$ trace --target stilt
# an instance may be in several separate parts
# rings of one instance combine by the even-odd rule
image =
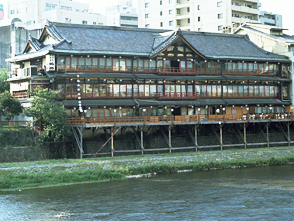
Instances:
[[[169,127],[169,153],[171,153],[171,124]]]
[[[223,146],[222,133],[222,128],[223,126],[224,125],[220,124],[220,142],[221,150],[223,150]]]
[[[83,148],[83,138],[82,134],[83,128],[77,127],[77,129],[78,133],[79,131],[80,137],[78,135],[74,127],[72,127],[72,130],[77,143],[78,147],[80,151],[80,159],[82,159],[82,154],[84,153]]]
[[[195,126],[195,144],[196,152],[198,152],[198,127],[200,126],[196,125]]]
[[[270,143],[269,139],[269,135],[268,130],[269,124],[266,124],[266,131],[267,143],[267,147],[269,147],[269,141]]]
[[[144,154],[144,150],[143,141],[143,127],[140,128],[141,132],[141,149],[142,151],[141,150],[142,156]]]
[[[288,137],[288,143],[290,147],[291,145],[291,137],[290,130],[290,126],[292,123],[293,122],[289,122],[290,123],[287,123]]]
[[[114,150],[113,143],[114,145],[113,139],[114,133],[113,135],[114,131],[113,133],[114,129],[115,128],[111,127],[111,157],[115,156],[114,155]]]
[[[247,142],[246,137],[247,139],[246,132],[246,125],[244,122],[244,149],[248,148],[247,147]]]

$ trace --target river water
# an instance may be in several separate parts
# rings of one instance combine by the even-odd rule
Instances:
[[[258,220],[293,220],[294,214],[294,165],[266,167],[196,172],[160,175],[148,178],[130,179],[122,181],[43,188],[9,192],[0,192],[0,220],[120,220]]]

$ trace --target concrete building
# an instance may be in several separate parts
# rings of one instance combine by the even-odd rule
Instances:
[[[0,20],[3,20],[4,18],[4,11],[3,6],[4,5],[0,4]]]
[[[260,11],[259,14],[259,22],[264,25],[276,26],[277,27],[282,27],[282,15],[274,14],[270,12],[262,11]]]
[[[138,27],[138,16],[136,8],[133,8],[132,5],[132,1],[120,1],[118,5],[117,6],[107,7],[106,10],[107,21],[107,25],[112,26],[134,27]]]
[[[288,29],[283,29],[283,28],[266,25],[256,24],[252,24],[248,23],[241,26],[235,31],[235,34],[248,35],[251,41],[261,48],[267,51],[286,56],[292,61],[289,67],[290,69],[290,76],[288,76],[292,79],[292,83],[294,78],[293,73],[294,68],[293,64],[294,60],[294,36],[284,34],[283,31]],[[290,96],[293,105],[294,103],[294,90],[293,85],[290,90]]]
[[[70,23],[83,24],[102,25],[106,25],[106,17],[102,15],[93,12],[89,9],[89,5],[84,3],[76,2],[69,0],[13,0],[8,2],[7,7],[6,19],[20,18],[25,24],[25,28],[30,29],[38,29],[43,28],[45,24],[47,19],[52,21]]]
[[[139,0],[138,3],[139,27],[173,29],[181,27],[182,30],[213,32],[222,32],[223,28],[231,30],[246,22],[253,21],[258,21],[258,14],[259,0],[160,0],[156,1],[146,0]]]

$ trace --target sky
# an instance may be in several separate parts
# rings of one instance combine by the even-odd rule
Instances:
[[[284,32],[288,34],[294,35],[294,26],[292,22],[294,21],[294,15],[293,11],[294,7],[294,1],[292,0],[259,0],[262,6],[260,10],[274,13],[275,14],[279,14],[283,16],[283,27],[290,30]],[[89,4],[89,8],[93,10],[93,11],[101,14],[105,14],[105,8],[108,6],[116,5],[119,0],[72,0],[78,2],[87,3]],[[0,0],[0,4],[6,3],[10,0]],[[137,0],[133,0],[133,5],[136,6],[137,4]],[[156,1],[154,0],[149,0],[152,1]]]

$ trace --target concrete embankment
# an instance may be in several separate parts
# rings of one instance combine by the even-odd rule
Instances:
[[[0,164],[0,190],[7,190],[45,186],[59,185],[90,182],[107,181],[136,177],[142,177],[141,174],[146,174],[145,176],[161,173],[169,173],[187,171],[211,170],[220,169],[241,168],[259,166],[267,166],[289,164],[294,163],[294,147],[278,147],[274,148],[251,149],[243,150],[231,150],[212,152],[199,152],[153,155],[136,156],[74,160],[65,159],[63,160],[55,160],[37,161],[18,163],[4,163]]]

